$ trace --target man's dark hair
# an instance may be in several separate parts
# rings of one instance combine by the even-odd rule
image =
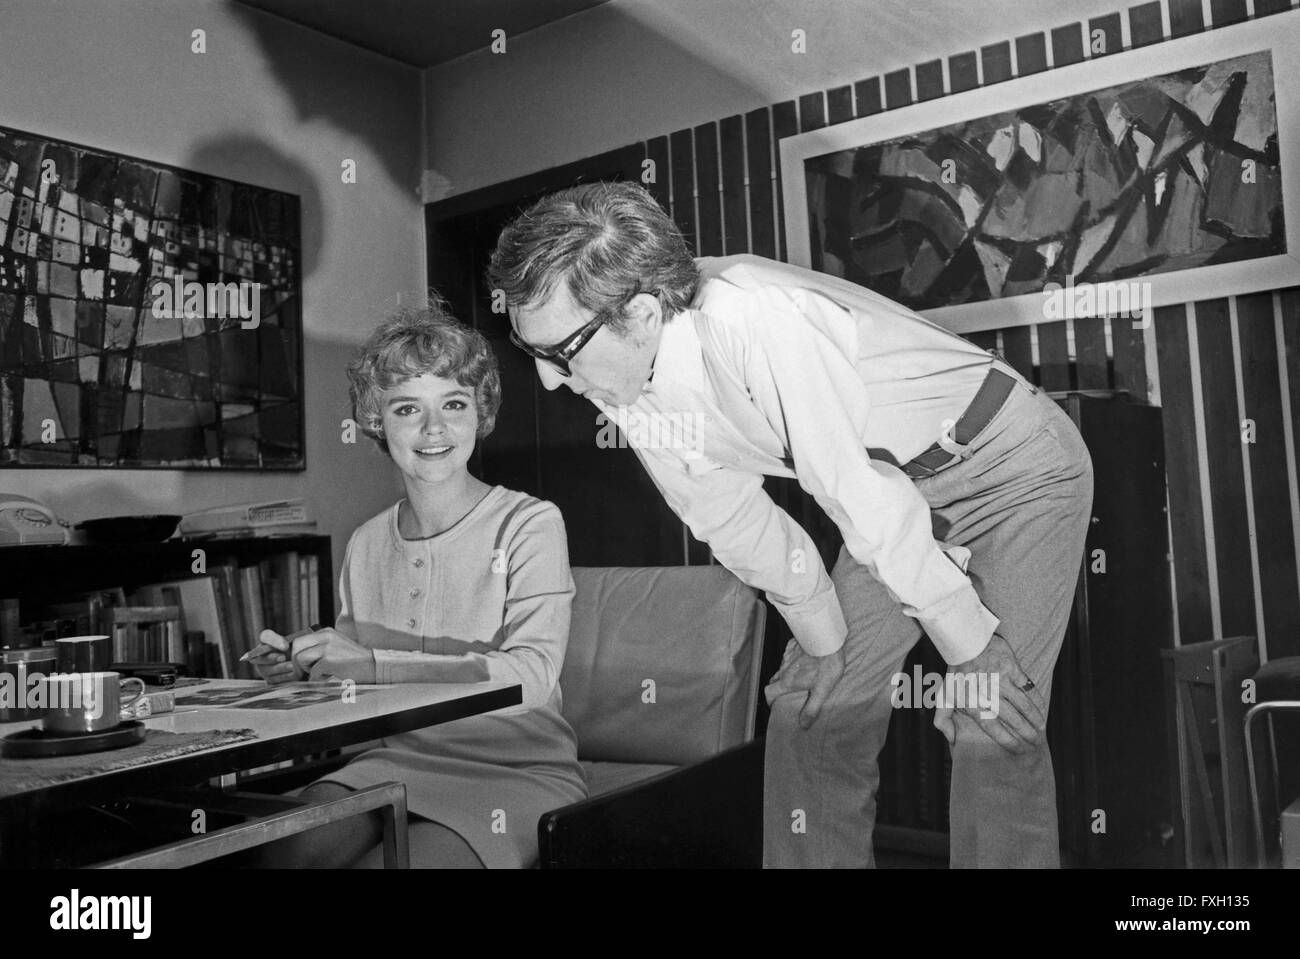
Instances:
[[[543,197],[509,224],[500,235],[486,274],[490,290],[502,290],[508,307],[531,306],[548,298],[560,282],[565,283],[575,302],[597,314],[607,312],[610,326],[621,333],[623,309],[634,295],[643,292],[657,295],[667,319],[686,308],[694,294],[700,278],[688,245],[680,230],[643,186],[626,182],[599,182],[569,188]]]

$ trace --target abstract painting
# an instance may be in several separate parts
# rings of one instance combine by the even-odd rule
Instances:
[[[296,196],[0,127],[0,466],[250,469],[303,469],[304,463],[299,201]]]
[[[1291,65],[1266,48],[876,140],[862,137],[869,120],[844,125],[853,145],[827,151],[834,129],[808,134],[806,147],[784,140],[782,154],[795,160],[801,183],[786,182],[787,219],[793,261],[862,284],[932,318],[952,319],[972,304],[1004,325],[1016,322],[1001,303],[1018,297],[1032,312],[1045,290],[1105,284],[1236,264],[1282,263],[1293,271],[1298,251],[1283,205],[1284,174],[1294,178],[1296,157],[1282,150],[1275,71]],[[921,116],[928,104],[902,110]],[[1216,294],[1244,291],[1235,283]],[[1166,300],[1177,290],[1165,284]]]

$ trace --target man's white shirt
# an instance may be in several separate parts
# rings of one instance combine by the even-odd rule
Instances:
[[[762,475],[794,477],[839,527],[847,549],[923,627],[949,664],[965,662],[982,651],[998,624],[965,574],[970,551],[934,539],[929,506],[900,466],[947,436],[983,382],[993,360],[988,353],[878,294],[836,278],[753,256],[699,259],[702,281],[690,308],[665,322],[651,382],[631,406],[619,408],[592,400],[614,423],[673,423],[670,429],[626,429],[627,439],[669,505],[722,564],[743,581],[765,592],[787,621],[796,640],[810,655],[828,655],[843,645],[847,629],[831,580],[809,535],[762,490]]]

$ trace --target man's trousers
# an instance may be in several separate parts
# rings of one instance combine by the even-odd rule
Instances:
[[[963,450],[959,461],[915,483],[931,507],[935,539],[971,550],[968,573],[985,606],[1002,621],[996,632],[1006,639],[1046,704],[1050,702],[1052,675],[1072,606],[1092,504],[1092,466],[1086,447],[1069,417],[1042,392],[1020,378],[994,419]],[[848,625],[845,674],[817,720],[807,731],[797,725],[805,693],[783,695],[774,702],[766,739],[764,862],[767,867],[868,867],[874,864],[872,841],[879,778],[878,759],[890,722],[894,678],[922,631],[869,572],[842,549],[832,577]],[[956,867],[1059,867],[1058,834],[1053,768],[1044,733],[1038,746],[1019,756],[1004,750],[964,715],[956,715],[950,800],[951,866]]]

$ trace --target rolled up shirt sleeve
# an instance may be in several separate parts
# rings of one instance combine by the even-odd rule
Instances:
[[[633,448],[667,503],[698,539],[708,544],[717,560],[747,585],[763,591],[788,624],[797,643],[812,656],[825,656],[838,650],[843,644],[848,630],[834,588],[811,538],[787,513],[779,508],[764,491],[760,475],[716,465],[700,457],[689,464],[676,450]]]
[[[871,572],[908,615],[918,620],[949,665],[968,661],[984,649],[1000,621],[983,604],[963,568],[934,540],[930,507],[907,475],[895,466],[870,459],[862,438],[870,401],[859,372],[831,338],[806,319],[788,292],[774,286],[751,291],[744,330],[747,379],[768,386],[755,389],[755,399],[769,421],[787,437],[799,484],[812,495],[841,530],[848,552]]]

